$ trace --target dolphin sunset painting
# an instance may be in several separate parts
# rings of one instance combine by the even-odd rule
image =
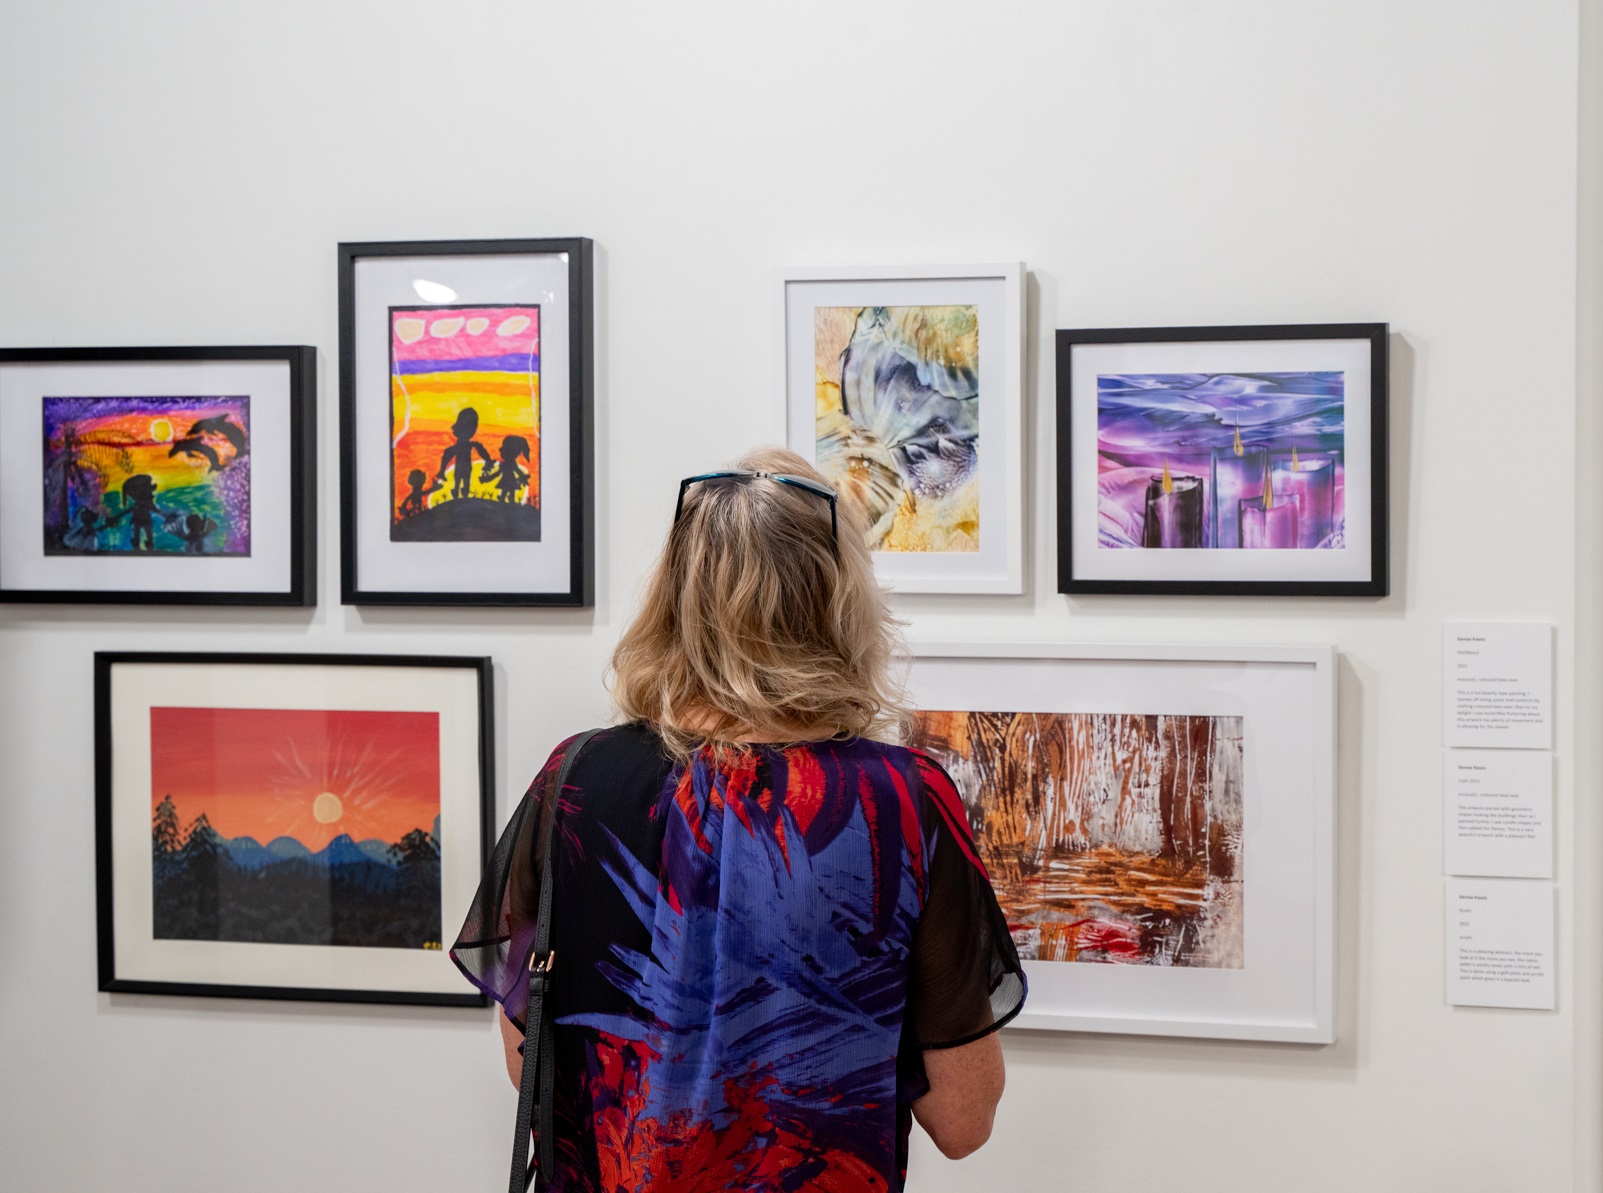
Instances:
[[[132,396],[48,397],[43,398],[43,533],[45,555],[182,555],[249,556],[251,551],[250,399],[246,396]]]
[[[150,711],[153,935],[158,939],[429,949],[441,947],[440,831],[440,716],[435,712],[153,707]]]

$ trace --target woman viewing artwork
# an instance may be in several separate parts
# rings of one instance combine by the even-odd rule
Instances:
[[[1022,968],[950,776],[926,753],[891,743],[908,719],[890,672],[896,637],[858,517],[797,454],[760,448],[731,470],[686,479],[673,526],[638,613],[613,654],[613,694],[626,723],[590,736],[557,792],[568,742],[556,749],[509,822],[451,956],[472,981],[501,1004],[508,1072],[518,1084],[540,889],[538,831],[543,807],[554,802],[550,996],[555,1022],[554,1170],[541,1173],[541,1188],[568,1190],[901,1190],[914,1118],[947,1157],[962,1157],[987,1141],[1004,1080],[997,1029],[1017,1015],[1026,996]]]

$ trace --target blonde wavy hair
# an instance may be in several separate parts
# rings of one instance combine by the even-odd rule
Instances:
[[[876,580],[860,517],[844,501],[838,503],[839,544],[832,538],[828,502],[792,485],[761,479],[701,482],[687,489],[682,512],[646,585],[641,607],[612,654],[610,687],[622,716],[652,724],[675,754],[683,756],[704,742],[735,742],[747,733],[784,740],[899,736],[909,715],[892,664],[900,646],[899,627]],[[779,447],[749,450],[735,465],[737,469],[795,475],[828,487],[828,481],[800,456]]]

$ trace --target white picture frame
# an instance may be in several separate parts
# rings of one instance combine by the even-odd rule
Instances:
[[[1013,1028],[1328,1044],[1334,1042],[1336,652],[1326,647],[974,643],[923,643],[910,648],[909,695],[918,709],[1240,718],[1241,959],[1232,967],[1025,960],[1030,995]],[[973,820],[974,792],[963,792]]]
[[[845,361],[846,351],[870,343],[872,328],[857,334],[835,333],[845,346],[838,353],[818,345],[820,309],[889,311],[898,337],[897,311],[917,307],[970,308],[975,349],[960,365],[940,361],[934,372],[923,368],[929,361],[909,362],[931,400],[913,416],[917,426],[888,445],[880,441],[902,429],[890,415],[852,420],[852,449],[868,471],[874,496],[859,501],[851,485],[843,486],[843,499],[871,507],[879,543],[898,539],[936,544],[922,549],[874,550],[877,574],[895,591],[913,593],[1018,594],[1025,591],[1024,546],[1027,540],[1023,440],[1025,266],[1014,263],[953,266],[784,268],[775,273],[777,345],[775,384],[784,443],[808,460],[820,466],[820,388],[831,383],[850,390],[845,377],[822,378],[816,359]],[[827,450],[820,469],[833,480],[840,457]],[[906,339],[894,338],[885,346],[864,347],[889,354]]]

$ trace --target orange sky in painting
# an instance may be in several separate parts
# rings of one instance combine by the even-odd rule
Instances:
[[[149,474],[157,483],[159,493],[205,481],[210,471],[208,461],[198,454],[171,455],[172,442],[186,433],[189,426],[203,418],[229,416],[238,421],[239,415],[234,405],[220,403],[216,406],[187,409],[170,417],[160,414],[132,414],[77,420],[79,435],[101,432],[122,432],[130,441],[125,448],[131,467],[117,469],[115,475],[107,474],[107,488],[120,483],[125,476],[140,473]],[[224,443],[221,454],[225,465],[232,460],[232,450]],[[55,450],[60,451],[59,438]]]
[[[415,827],[431,831],[440,797],[439,714],[432,712],[392,712],[178,708],[151,708],[152,808],[170,793],[184,827],[204,811],[215,830],[227,837],[250,836],[265,844],[277,836],[292,836],[316,852],[342,832],[357,840],[375,838],[392,843]],[[313,805],[326,792],[337,798],[338,816],[328,820],[334,802],[322,800],[320,820]]]

